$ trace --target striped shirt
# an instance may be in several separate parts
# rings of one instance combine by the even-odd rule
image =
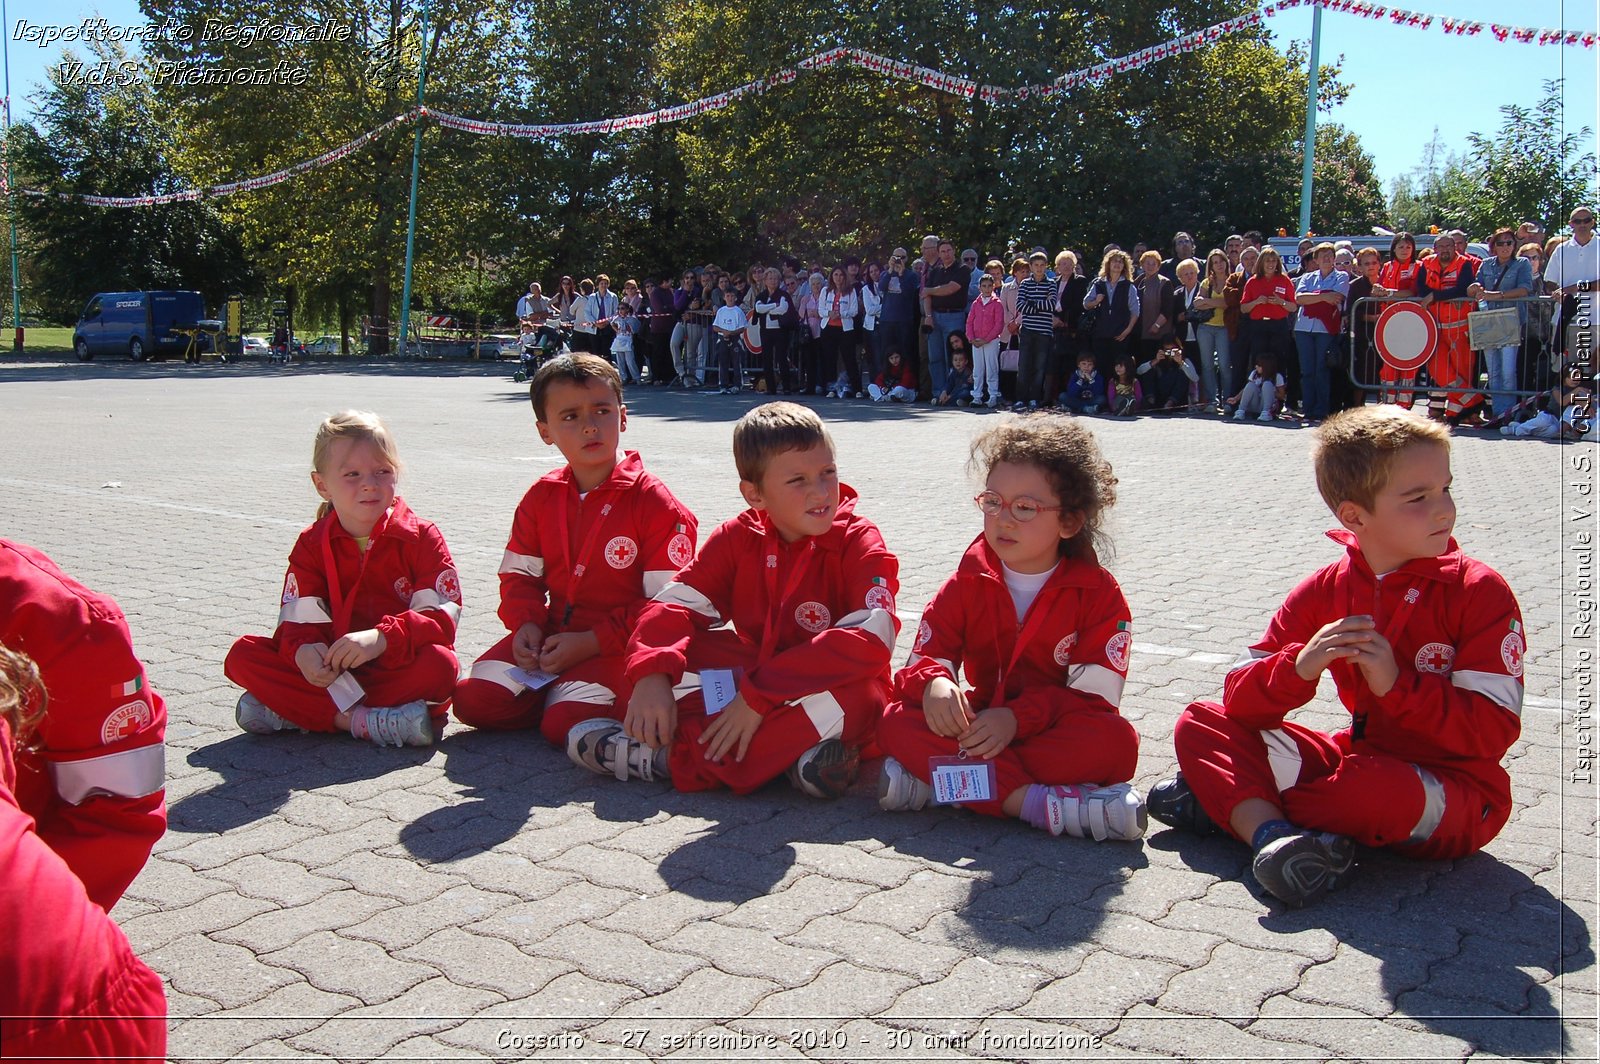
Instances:
[[[1024,331],[1053,334],[1053,314],[1057,306],[1056,285],[1048,279],[1034,280],[1031,276],[1019,283],[1017,290],[1017,305],[1020,313],[1021,327]]]

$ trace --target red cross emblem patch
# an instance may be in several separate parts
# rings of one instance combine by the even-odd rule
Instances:
[[[1515,631],[1508,634],[1502,641],[1501,650],[1502,660],[1510,675],[1514,677],[1521,677],[1523,673],[1523,658],[1525,647],[1521,634]]]
[[[612,568],[620,570],[627,568],[634,562],[638,555],[638,547],[634,540],[625,536],[613,537],[607,544],[604,553],[606,561]]]
[[[287,574],[281,599],[283,604],[287,604],[295,601],[299,598],[298,583],[296,575],[292,571]]]
[[[458,575],[454,569],[450,568],[440,572],[435,581],[435,591],[446,600],[454,602],[460,602],[461,595]]]
[[[796,622],[807,631],[817,633],[828,627],[831,622],[831,615],[829,611],[823,604],[813,601],[808,601],[799,605],[795,611]]]
[[[151,711],[145,700],[139,699],[124,704],[108,715],[102,727],[101,736],[101,744],[108,745],[135,734],[151,721]]]
[[[1414,659],[1414,666],[1417,671],[1442,675],[1449,673],[1455,654],[1455,649],[1449,645],[1437,642],[1431,642],[1418,649]]]

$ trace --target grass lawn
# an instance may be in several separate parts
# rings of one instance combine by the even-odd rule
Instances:
[[[28,352],[42,353],[66,354],[72,352],[72,335],[73,331],[71,327],[52,327],[38,326],[26,328],[24,336],[25,348]],[[9,354],[14,333],[8,321],[0,331],[0,350]]]

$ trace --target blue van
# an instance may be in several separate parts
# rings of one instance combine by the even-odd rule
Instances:
[[[174,326],[190,326],[207,318],[203,296],[197,291],[99,292],[88,300],[74,328],[73,345],[79,360],[87,361],[100,354],[122,355],[136,361],[168,354],[183,355],[190,337],[175,331]],[[211,350],[210,338],[202,336],[202,350]]]

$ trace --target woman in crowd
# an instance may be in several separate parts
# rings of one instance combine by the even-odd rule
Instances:
[[[1468,289],[1469,296],[1478,300],[1482,310],[1501,309],[1507,300],[1514,300],[1519,319],[1519,338],[1527,332],[1528,304],[1521,301],[1532,292],[1532,269],[1527,260],[1517,256],[1515,232],[1509,228],[1500,228],[1491,237],[1492,257],[1484,260],[1478,268],[1475,281]],[[1518,384],[1517,364],[1520,343],[1483,350],[1483,356],[1487,370],[1494,416],[1503,418],[1517,401],[1512,392]]]
[[[594,281],[589,278],[583,278],[578,285],[578,293],[571,306],[573,324],[572,349],[576,352],[600,353],[604,357],[608,357],[609,352],[601,352],[597,346],[597,332],[593,297],[596,287]]]
[[[1379,282],[1382,267],[1381,254],[1374,248],[1364,248],[1356,256],[1354,277],[1351,282],[1346,307],[1352,318],[1354,337],[1351,358],[1357,380],[1376,383],[1380,378],[1382,362],[1375,345],[1376,321],[1383,308],[1383,304],[1372,300],[1390,300],[1395,296]],[[1353,406],[1361,405],[1364,397],[1358,389],[1347,404]]]
[[[1229,330],[1232,348],[1233,379],[1226,395],[1230,397],[1239,393],[1244,386],[1246,376],[1253,363],[1253,349],[1255,345],[1254,322],[1240,310],[1245,284],[1252,278],[1260,253],[1254,246],[1244,245],[1238,251],[1238,267],[1230,273],[1224,292],[1224,306],[1225,322]]]
[[[1190,257],[1175,264],[1177,280],[1173,301],[1178,314],[1177,337],[1187,362],[1198,370],[1201,366],[1198,338],[1198,322],[1209,315],[1208,311],[1192,306],[1199,295],[1199,263]],[[1208,386],[1203,375],[1200,382],[1200,402],[1208,406],[1213,403],[1216,395],[1214,381]]]
[[[818,299],[818,315],[822,323],[820,372],[822,379],[828,382],[826,395],[837,394],[839,398],[862,398],[859,369],[855,353],[854,337],[859,300],[857,293],[849,284],[843,267],[835,266],[831,271],[829,280]],[[833,383],[843,363],[842,383]]]
[[[1277,251],[1268,246],[1260,251],[1253,275],[1244,286],[1240,308],[1252,323],[1251,358],[1258,358],[1264,354],[1270,354],[1285,375],[1291,404],[1297,395],[1298,375],[1298,360],[1295,356],[1292,331],[1297,310],[1294,285],[1283,273],[1281,259]]]
[[[1227,323],[1225,291],[1230,270],[1227,254],[1219,249],[1212,249],[1207,255],[1205,276],[1199,283],[1195,298],[1189,301],[1190,319],[1194,326],[1197,354],[1196,361],[1201,374],[1203,398],[1215,405],[1219,411],[1224,409],[1226,400],[1232,393],[1231,335]]]
[[[1083,301],[1084,310],[1095,312],[1091,340],[1097,370],[1110,380],[1115,362],[1125,357],[1132,359],[1130,339],[1140,320],[1139,295],[1131,279],[1132,261],[1128,253],[1117,247],[1105,252],[1098,276],[1087,292]]]
[[[1090,281],[1079,272],[1077,255],[1072,250],[1064,250],[1057,255],[1054,263],[1057,277],[1057,308],[1054,321],[1054,337],[1051,360],[1046,372],[1044,395],[1052,401],[1065,387],[1076,367],[1077,356],[1080,346],[1078,327],[1083,311],[1083,303]]]
[[[1525,391],[1539,391],[1559,367],[1552,365],[1554,301],[1542,301],[1530,305],[1530,320],[1525,333],[1525,348],[1519,361],[1519,389]],[[1520,256],[1529,262],[1531,274],[1530,292],[1537,295],[1544,295],[1544,252],[1542,244],[1531,241],[1523,244],[1519,250]]]

